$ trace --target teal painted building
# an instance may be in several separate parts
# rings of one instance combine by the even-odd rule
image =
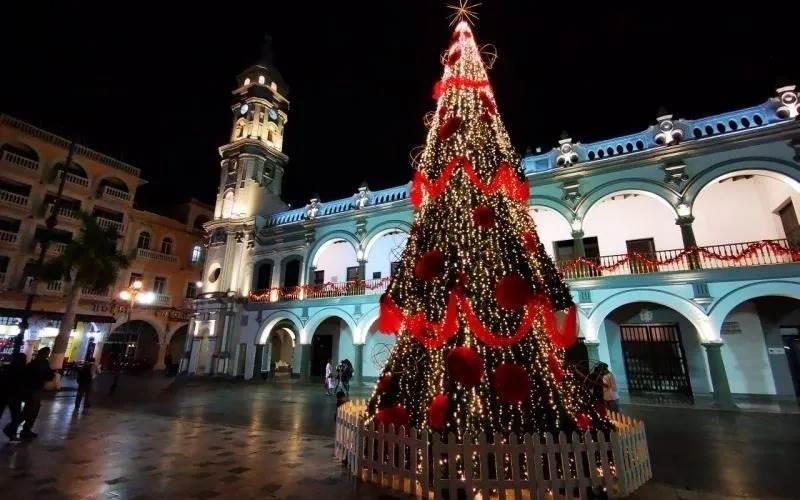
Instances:
[[[530,182],[530,204],[541,240],[567,278],[580,312],[580,335],[591,361],[605,360],[616,374],[623,394],[684,398],[713,397],[724,406],[737,394],[776,399],[795,399],[800,389],[800,243],[800,126],[797,89],[785,86],[761,105],[706,118],[684,119],[662,116],[641,133],[588,144],[564,138],[550,151],[526,155],[522,162]],[[379,298],[404,247],[413,214],[406,185],[374,191],[363,185],[351,197],[332,201],[313,199],[303,208],[289,209],[280,198],[281,178],[289,160],[281,151],[283,129],[288,119],[288,89],[268,57],[241,74],[232,109],[234,118],[230,143],[220,148],[222,170],[214,220],[206,224],[209,237],[202,293],[197,301],[182,369],[193,374],[222,374],[250,379],[277,372],[278,376],[321,377],[326,361],[353,360],[357,379],[376,377],[395,340],[375,331]]]

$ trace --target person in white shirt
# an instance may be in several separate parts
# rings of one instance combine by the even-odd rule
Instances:
[[[604,362],[602,367],[603,371],[602,379],[603,389],[603,398],[608,410],[616,412],[619,412],[617,386],[615,378],[613,374]]]
[[[326,390],[326,394],[330,396],[334,387],[334,371],[333,366],[330,359],[328,360],[325,371],[325,378],[323,382]]]

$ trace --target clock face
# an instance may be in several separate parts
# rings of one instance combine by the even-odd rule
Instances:
[[[249,109],[249,105],[247,104],[243,104],[240,108],[240,113],[241,115],[245,115],[248,111]]]
[[[278,115],[276,111],[274,109],[270,109],[269,112],[269,118],[272,120],[276,120]]]

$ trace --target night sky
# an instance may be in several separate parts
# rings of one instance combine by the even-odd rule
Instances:
[[[440,1],[409,0],[390,2],[227,2],[212,10],[195,1],[174,12],[119,3],[24,2],[30,7],[4,7],[0,42],[3,48],[0,110],[140,167],[149,184],[140,190],[139,204],[154,209],[193,197],[213,201],[219,177],[217,147],[230,139],[231,97],[236,75],[259,58],[264,32],[272,34],[277,65],[290,86],[291,107],[284,150],[290,156],[283,197],[297,207],[317,192],[324,201],[351,195],[364,179],[373,190],[405,183],[411,178],[407,152],[424,141],[423,114],[432,109],[431,88],[441,72],[439,57],[450,38],[445,9]],[[519,151],[538,146],[551,149],[565,129],[573,139],[587,142],[642,130],[654,122],[661,105],[678,117],[692,118],[758,104],[770,97],[779,83],[800,83],[800,66],[797,56],[797,14],[759,1],[740,6],[728,2],[723,11],[701,12],[685,3],[649,3],[637,9],[588,9],[566,2],[483,0],[476,32],[479,43],[494,43],[500,56],[491,75],[503,118]]]

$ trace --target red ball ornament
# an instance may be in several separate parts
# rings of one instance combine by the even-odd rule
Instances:
[[[440,140],[444,141],[451,137],[458,129],[461,125],[463,121],[461,117],[453,116],[448,119],[439,127],[438,132],[438,136]]]
[[[415,266],[415,277],[424,281],[432,281],[444,272],[444,256],[440,250],[431,250],[420,257]]]
[[[395,304],[391,296],[387,293],[382,295],[380,302],[380,313],[377,328],[379,332],[386,334],[393,334],[398,332],[402,326],[403,318],[403,310]]]
[[[565,375],[561,362],[558,357],[554,352],[550,352],[548,359],[548,366],[556,381],[562,381]]]
[[[538,247],[539,241],[536,233],[532,232],[525,232],[523,235],[523,241],[525,248],[528,252],[534,252]]]
[[[468,388],[479,384],[484,373],[483,360],[480,356],[474,349],[463,346],[453,348],[448,354],[447,359],[447,364],[448,370],[453,379]]]
[[[427,337],[428,325],[423,312],[417,312],[409,317],[406,322],[406,325],[409,333],[414,337],[418,339]]]
[[[582,432],[584,432],[588,430],[591,424],[591,418],[584,413],[577,415],[576,421],[576,425],[578,429]]]
[[[494,373],[494,389],[500,400],[506,403],[521,403],[529,398],[530,382],[527,371],[520,365],[508,363],[502,363],[495,368]]]
[[[384,394],[392,392],[394,386],[394,382],[393,378],[390,374],[386,374],[381,377],[378,381],[377,386],[377,392]]]
[[[442,430],[445,426],[447,421],[449,410],[449,399],[447,395],[443,394],[438,394],[432,398],[429,408],[429,420],[431,428],[435,430]]]
[[[485,205],[481,205],[473,209],[472,213],[473,219],[474,224],[479,227],[485,229],[489,229],[495,225],[495,216],[493,210],[489,207]]]
[[[377,428],[384,425],[384,430],[388,430],[389,425],[394,425],[396,431],[401,427],[408,429],[410,420],[408,411],[400,404],[386,407],[379,409],[375,416],[374,421]]]
[[[441,79],[434,84],[432,95],[432,96],[434,100],[438,101],[442,95],[445,89]]]
[[[495,295],[498,305],[502,308],[508,310],[518,310],[526,304],[531,294],[530,285],[524,278],[516,275],[506,275],[497,282],[495,291]]]

